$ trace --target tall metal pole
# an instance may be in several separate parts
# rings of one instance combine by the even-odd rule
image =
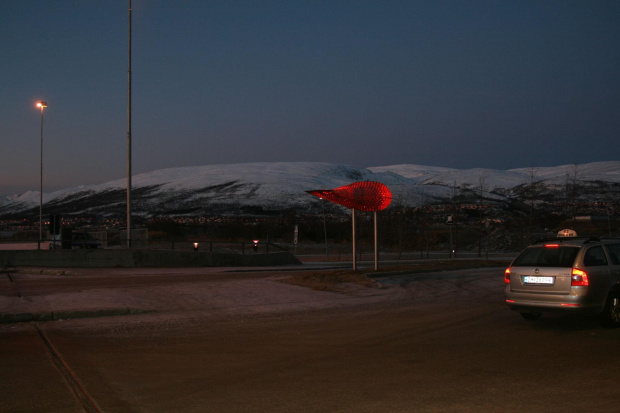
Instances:
[[[132,147],[131,142],[131,73],[132,75],[131,65],[132,28],[131,23],[132,23],[131,14],[132,13],[131,0],[129,0],[128,19],[128,79],[128,87],[127,96],[128,100],[127,105],[127,219],[127,247],[131,249],[131,238],[132,240],[131,231],[132,223],[131,210],[132,168],[131,164],[132,162],[132,155],[131,151]]]
[[[324,234],[325,250],[325,255],[328,256],[328,245],[326,229],[326,220],[324,216],[323,219]]]
[[[352,213],[352,251],[353,255],[352,260],[353,271],[356,271],[356,233],[355,228],[356,230],[355,219],[355,209],[353,208],[351,209]]]
[[[325,204],[323,198],[320,198],[322,207],[322,211],[323,225],[324,232],[325,252],[326,257],[328,254],[328,244],[326,228],[326,227]]]
[[[377,215],[377,211],[374,211],[374,270],[378,272],[378,234]]]
[[[454,258],[454,249],[453,244],[452,229],[452,225],[449,226],[450,230],[450,257],[451,259]]]
[[[41,243],[43,240],[42,213],[43,197],[42,198],[43,184],[43,120],[44,118],[43,114],[45,106],[47,105],[42,102],[39,103],[41,113],[40,132],[40,197],[39,220],[39,236],[38,249],[41,250]]]

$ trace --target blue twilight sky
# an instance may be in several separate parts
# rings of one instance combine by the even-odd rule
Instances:
[[[293,161],[322,161],[366,167],[408,163],[459,168],[496,168],[537,167],[620,159],[620,0],[352,0],[133,0],[132,111],[133,170],[135,174],[163,168],[224,163]],[[128,0],[1,0],[0,9],[0,195],[39,189],[40,113],[33,105],[41,98],[50,104],[44,113],[44,192],[127,177],[127,132]]]

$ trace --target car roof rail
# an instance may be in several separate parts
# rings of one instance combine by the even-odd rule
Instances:
[[[545,238],[540,238],[536,240],[533,244],[540,244],[552,242],[568,243],[572,242],[577,243],[587,243],[593,241],[598,241],[598,239],[594,239],[590,237],[543,237]]]

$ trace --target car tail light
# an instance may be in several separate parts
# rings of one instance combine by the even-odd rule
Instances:
[[[547,248],[559,248],[559,244],[545,244],[543,245]]]
[[[509,268],[508,267],[505,271],[504,281],[506,284],[510,284],[510,279],[511,269]]]
[[[585,271],[577,269],[578,268],[574,268],[572,269],[571,278],[571,286],[589,286],[589,279],[588,275]]]

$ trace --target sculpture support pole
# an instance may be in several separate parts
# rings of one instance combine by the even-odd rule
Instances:
[[[377,215],[377,211],[374,211],[374,270],[377,271],[378,269],[378,246]]]
[[[353,208],[351,209],[352,213],[352,252],[353,254],[352,259],[353,271],[356,271],[356,241],[355,220],[355,209]]]

